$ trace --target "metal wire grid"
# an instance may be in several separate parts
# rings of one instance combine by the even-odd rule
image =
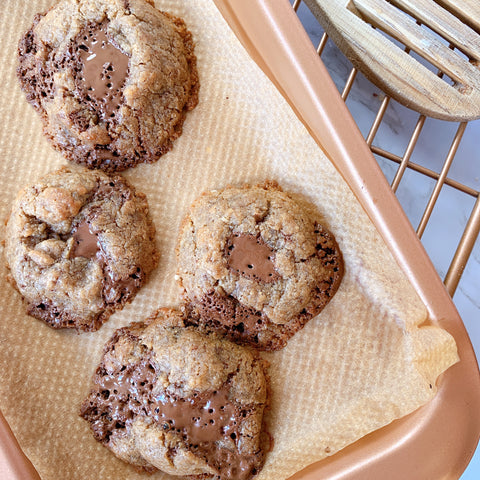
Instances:
[[[442,190],[446,186],[451,187],[462,194],[473,198],[475,202],[451,261],[447,272],[444,278],[444,283],[449,293],[453,297],[461,278],[480,232],[480,192],[449,177],[448,174],[451,167],[467,126],[467,122],[459,123],[453,140],[446,153],[444,161],[439,171],[435,171],[413,162],[411,158],[427,118],[425,115],[419,114],[415,126],[404,153],[400,156],[392,152],[379,147],[374,144],[375,140],[379,138],[379,130],[391,101],[391,97],[385,96],[380,105],[370,129],[366,137],[366,141],[374,155],[389,161],[398,166],[390,187],[396,192],[408,169],[433,179],[435,184],[416,230],[417,234],[421,239],[430,219]],[[351,91],[358,73],[357,69],[352,67],[341,92],[342,99],[346,101]],[[324,32],[317,47],[318,54],[322,56],[329,37]],[[303,0],[293,0],[293,9],[297,12]],[[318,24],[319,30],[323,32],[323,28]]]

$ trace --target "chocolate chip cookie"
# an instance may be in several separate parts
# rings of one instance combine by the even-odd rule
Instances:
[[[95,331],[112,313],[134,297],[158,262],[158,256],[155,244],[155,230],[149,215],[146,197],[131,186],[118,174],[111,175],[78,167],[74,170],[63,168],[46,176],[34,184],[23,189],[16,198],[6,227],[5,256],[11,281],[23,297],[28,314],[44,321],[53,328],[74,328],[85,331]]]
[[[180,231],[177,249],[178,272],[177,278],[185,299],[192,310],[192,320],[195,324],[215,330],[237,342],[268,350],[282,349],[290,337],[321,311],[337,291],[343,275],[343,262],[341,252],[334,237],[325,226],[321,218],[311,213],[309,208],[297,202],[273,181],[261,185],[238,188],[230,187],[223,190],[206,193],[194,202],[184,220]]]
[[[146,321],[132,324],[116,331],[105,347],[101,361],[94,375],[92,388],[81,407],[81,416],[90,422],[94,437],[121,459],[150,472],[158,469],[172,475],[188,475],[192,478],[215,478],[223,480],[247,480],[257,473],[263,465],[265,449],[269,447],[268,435],[263,431],[263,413],[267,403],[267,388],[264,362],[249,350],[214,334],[207,334],[194,327],[186,327],[186,317],[178,310],[162,308]]]
[[[91,168],[98,168],[108,171],[120,171],[142,162],[153,162],[172,148],[174,140],[181,135],[186,112],[194,108],[198,101],[199,83],[192,37],[183,20],[156,9],[151,0],[62,0],[45,13],[36,15],[32,26],[24,35],[19,44],[19,57],[18,78],[28,100],[42,117],[46,137],[70,160]]]

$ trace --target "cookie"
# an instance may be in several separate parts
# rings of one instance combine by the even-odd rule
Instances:
[[[45,13],[36,15],[32,26],[19,41],[19,55],[18,78],[28,100],[41,116],[46,137],[70,160],[90,168],[99,168],[110,172],[123,170],[142,162],[154,162],[172,148],[174,140],[180,136],[186,112],[194,108],[198,101],[199,83],[192,37],[183,20],[156,9],[151,0],[62,0]]]
[[[158,262],[158,255],[155,244],[155,230],[149,215],[146,197],[131,186],[118,174],[109,175],[102,172],[78,168],[74,170],[62,168],[20,191],[15,201],[6,227],[5,254],[10,279],[23,297],[28,314],[42,320],[54,328],[73,328],[85,331],[95,331],[113,313],[134,297]]]
[[[341,252],[334,237],[325,226],[321,218],[287,194],[273,181],[261,185],[238,188],[232,187],[204,194],[193,203],[181,226],[177,248],[178,271],[177,278],[186,302],[192,309],[192,320],[195,324],[217,331],[235,341],[265,350],[276,350],[284,347],[288,339],[323,309],[337,291],[343,275],[343,262]]]
[[[179,310],[162,308],[145,322],[134,323],[116,331],[104,348],[102,359],[93,377],[93,385],[81,408],[81,416],[90,423],[95,438],[121,459],[141,469],[152,472],[158,469],[171,475],[188,475],[192,478],[215,478],[223,480],[247,480],[260,471],[264,461],[265,449],[269,447],[269,438],[263,427],[263,415],[267,402],[267,387],[264,362],[249,350],[214,334],[206,334],[194,327],[186,327],[186,318]]]

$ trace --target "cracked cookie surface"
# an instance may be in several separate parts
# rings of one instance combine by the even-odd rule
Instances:
[[[54,328],[74,328],[85,331],[95,331],[112,313],[134,297],[158,262],[158,255],[155,244],[155,230],[149,216],[146,196],[131,187],[121,175],[108,175],[102,172],[78,168],[74,169],[63,168],[45,176],[37,182],[20,191],[15,201],[6,227],[5,256],[11,282],[22,295],[28,314],[42,320]]]
[[[334,237],[323,224],[321,219],[286,193],[275,182],[267,182],[263,185],[228,188],[203,194],[191,206],[181,226],[177,247],[177,278],[185,299],[192,311],[193,323],[219,332],[238,342],[266,350],[282,349],[292,336],[323,309],[337,291],[343,275],[343,262],[341,253]]]
[[[267,387],[264,361],[249,350],[214,334],[207,334],[194,327],[185,327],[186,317],[179,310],[162,308],[144,322],[134,323],[117,331],[105,346],[101,361],[93,377],[92,388],[81,407],[81,416],[89,422],[95,438],[123,460],[150,472],[158,469],[173,475],[188,475],[192,478],[218,478],[222,480],[246,480],[257,474],[263,465],[265,450],[269,445],[268,435],[263,431],[263,414],[267,401]]]
[[[19,42],[19,64],[17,75],[28,100],[41,116],[46,137],[70,160],[91,168],[98,168],[108,171],[120,171],[142,162],[153,162],[173,147],[174,140],[180,136],[186,113],[198,104],[199,85],[193,39],[183,20],[156,9],[150,0],[63,0],[45,13],[36,15],[32,26]]]

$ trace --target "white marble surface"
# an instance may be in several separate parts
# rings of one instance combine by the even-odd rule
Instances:
[[[475,198],[444,185],[422,239],[424,245],[441,277],[445,276],[475,202]],[[477,355],[480,360],[480,240],[477,241],[453,299],[464,322]],[[439,172],[443,164],[459,124],[427,118],[412,156],[411,161]],[[400,156],[404,153],[418,119],[419,115],[392,100],[373,144]],[[480,120],[469,123],[447,177],[480,191]],[[346,104],[365,137],[368,133],[385,95],[359,73]],[[416,230],[434,187],[434,181],[423,175],[407,169],[396,194]],[[331,41],[327,42],[322,58],[339,90],[343,89],[352,66]],[[305,5],[301,3],[297,12],[315,47],[319,43],[323,30]],[[474,456],[460,480],[478,480],[480,476],[480,447]],[[388,180],[392,180],[397,170],[397,165],[389,160],[379,159],[380,164]]]

